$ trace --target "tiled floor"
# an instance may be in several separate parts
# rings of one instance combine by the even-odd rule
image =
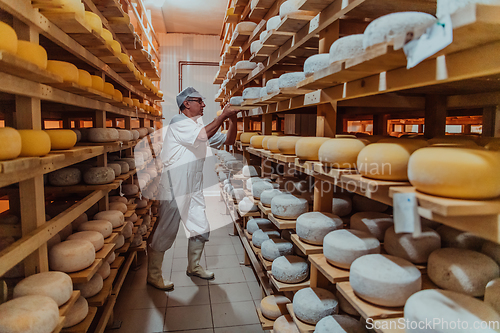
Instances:
[[[107,331],[113,333],[137,333],[170,332],[199,333],[246,333],[263,332],[255,310],[255,304],[260,302],[261,296],[260,288],[251,268],[238,264],[243,260],[244,250],[238,237],[229,235],[233,230],[230,217],[224,214],[224,204],[216,197],[206,197],[207,215],[211,225],[227,225],[211,232],[210,240],[206,245],[201,264],[215,273],[215,279],[210,281],[187,276],[185,272],[187,264],[187,240],[183,230],[179,232],[173,248],[166,252],[163,264],[164,277],[174,281],[175,289],[170,292],[160,291],[146,284],[147,258],[142,254],[138,260],[143,265],[136,271],[130,271],[126,279],[115,306],[115,321],[122,321],[121,328]]]

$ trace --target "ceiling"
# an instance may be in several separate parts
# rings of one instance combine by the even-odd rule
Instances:
[[[151,10],[151,17],[154,28],[157,33],[188,33],[193,34],[216,35],[220,34],[227,7],[228,0],[144,0],[146,8]]]

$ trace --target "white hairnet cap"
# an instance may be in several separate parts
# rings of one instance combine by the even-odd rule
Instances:
[[[179,108],[187,98],[192,97],[205,99],[197,90],[192,87],[187,87],[176,96],[176,101]]]

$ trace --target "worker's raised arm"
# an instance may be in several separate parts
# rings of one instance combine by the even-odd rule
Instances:
[[[204,127],[204,130],[201,131],[198,136],[198,140],[202,141],[206,141],[210,139],[217,132],[219,128],[227,118],[234,116],[234,118],[239,111],[240,110],[234,110],[230,108],[230,103],[226,104],[221,115],[219,116],[213,121],[209,124]]]
[[[237,117],[235,113],[233,116],[229,117],[229,127],[226,140],[224,144],[228,146],[233,145],[235,141],[237,132]]]

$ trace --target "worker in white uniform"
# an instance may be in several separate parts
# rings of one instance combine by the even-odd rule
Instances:
[[[171,290],[174,286],[172,282],[164,279],[161,268],[165,251],[171,248],[178,232],[181,219],[186,229],[189,233],[188,248],[188,266],[186,272],[188,276],[195,276],[205,279],[214,279],[214,273],[206,270],[199,264],[205,242],[208,241],[210,228],[205,211],[205,202],[203,194],[203,167],[206,156],[211,154],[211,148],[219,148],[223,145],[232,145],[236,137],[237,114],[238,110],[231,109],[229,103],[224,107],[221,115],[205,127],[202,121],[203,110],[205,106],[202,95],[192,87],[188,87],[176,96],[176,100],[181,112],[172,118],[166,131],[161,153],[163,168],[159,186],[160,193],[159,221],[148,249],[148,273],[147,282],[157,288],[163,290]],[[227,135],[217,131],[226,119],[230,120]]]

